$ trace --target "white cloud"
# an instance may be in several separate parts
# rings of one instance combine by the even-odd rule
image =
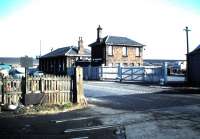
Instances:
[[[49,52],[52,47],[55,49],[59,47],[63,47],[66,45],[77,45],[78,36],[83,36],[86,45],[96,40],[96,29],[98,24],[101,24],[103,28],[103,35],[111,35],[126,36],[141,43],[146,43],[145,58],[158,58],[179,59],[183,59],[186,51],[185,34],[183,29],[187,24],[192,30],[190,33],[190,45],[191,50],[198,45],[200,30],[199,26],[200,22],[200,16],[187,10],[170,5],[169,3],[157,0],[152,1],[138,0],[84,0],[33,0],[30,4],[9,16],[9,17],[0,20],[0,46],[3,50],[0,51],[0,56],[22,56],[26,54],[33,56],[39,54],[39,40],[42,40],[42,54]]]

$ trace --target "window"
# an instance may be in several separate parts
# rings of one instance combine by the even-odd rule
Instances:
[[[128,65],[128,63],[123,63],[123,67],[127,67]]]
[[[113,55],[113,47],[112,46],[108,46],[108,55]]]
[[[136,48],[136,56],[139,57],[140,55],[140,48]]]
[[[123,54],[121,55],[126,56],[128,55],[127,52],[127,47],[124,47],[123,46],[122,51]]]

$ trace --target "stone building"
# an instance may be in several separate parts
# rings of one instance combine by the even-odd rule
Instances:
[[[70,46],[59,48],[39,58],[39,70],[43,71],[44,73],[60,75],[66,74],[68,66],[69,67],[71,67],[77,65],[83,66],[86,64],[90,64],[91,55],[89,50],[85,49],[84,49],[82,37],[79,37],[78,46]]]
[[[99,26],[97,29],[97,40],[93,43],[89,45],[91,47],[91,51],[92,65],[96,65],[115,66],[119,66],[117,65],[126,66],[139,66],[143,64],[143,49],[144,45],[137,42],[126,37],[113,36],[109,36],[109,35],[103,38],[102,39],[101,33],[102,35],[102,28]]]

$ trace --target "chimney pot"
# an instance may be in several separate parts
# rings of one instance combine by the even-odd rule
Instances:
[[[84,53],[84,49],[82,37],[79,37],[78,46],[78,54],[83,54]]]
[[[102,35],[101,37],[102,33],[102,29],[100,25],[99,25],[97,29],[97,42],[101,42],[102,40]]]

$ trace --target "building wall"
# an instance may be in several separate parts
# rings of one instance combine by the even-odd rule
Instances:
[[[123,46],[113,46],[113,54],[112,56],[108,55],[108,47],[106,47],[106,66],[112,66],[110,65],[114,66],[118,65],[118,64],[126,66],[136,66],[143,65],[142,52],[141,52],[139,57],[137,56],[136,55],[136,47],[127,47],[127,56],[123,56]]]
[[[199,69],[200,61],[200,52],[193,55],[190,55],[189,58],[189,76],[188,78],[190,82],[195,83],[200,83],[200,73]]]
[[[97,46],[95,46],[91,48],[92,61],[96,60],[100,60],[100,64],[104,63],[105,61],[105,56],[106,58],[105,53],[105,46],[101,45]]]
[[[39,61],[39,70],[43,71],[44,73],[51,74],[65,74],[67,69],[67,67],[71,67],[72,64],[74,60],[70,59],[72,58],[66,57],[58,57],[54,58],[40,58]]]

